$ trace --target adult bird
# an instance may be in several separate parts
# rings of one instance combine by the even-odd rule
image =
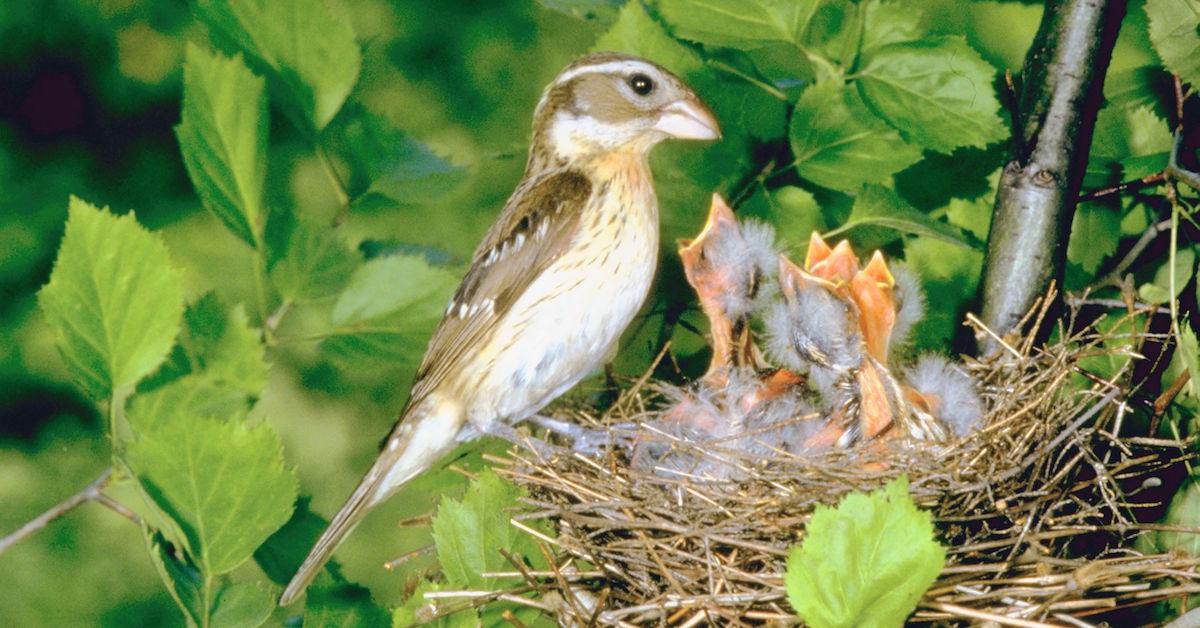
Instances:
[[[283,593],[279,604],[288,605],[301,594],[348,532],[370,510],[463,441],[487,434],[517,441],[513,424],[528,418],[598,367],[647,296],[659,253],[657,203],[647,159],[649,151],[665,138],[712,140],[721,137],[717,121],[703,101],[677,77],[655,63],[628,55],[598,52],[570,63],[544,91],[534,113],[532,142],[524,175],[478,248],[433,337],[416,374],[408,402],[377,460],[324,532]]]

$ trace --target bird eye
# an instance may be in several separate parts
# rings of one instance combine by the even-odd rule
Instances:
[[[641,96],[645,96],[651,93],[654,88],[654,82],[647,76],[643,74],[636,74],[629,78],[629,84],[632,90],[637,94]]]

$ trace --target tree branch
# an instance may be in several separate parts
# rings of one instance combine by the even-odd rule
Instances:
[[[1096,116],[1102,102],[1103,81],[1125,8],[1125,0],[1047,0],[1041,26],[1024,64],[1020,103],[1021,125],[1014,129],[1016,153],[1004,170],[996,198],[983,282],[983,319],[989,327],[1003,334],[1010,332],[1054,280],[1061,281],[1067,249],[1067,238],[1088,157]],[[989,354],[999,348],[989,340],[982,349]]]
[[[140,518],[123,505],[103,494],[103,490],[111,479],[112,469],[110,468],[102,472],[99,477],[77,493],[56,505],[22,526],[12,533],[0,539],[0,555],[16,544],[44,528],[51,522],[82,504],[95,500],[140,525]]]

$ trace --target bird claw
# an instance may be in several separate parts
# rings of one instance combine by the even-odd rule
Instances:
[[[528,419],[533,423],[550,431],[572,440],[572,451],[593,456],[605,453],[609,448],[622,447],[631,449],[636,438],[636,425],[632,423],[618,424],[605,429],[591,429],[572,423],[540,415],[536,415]]]

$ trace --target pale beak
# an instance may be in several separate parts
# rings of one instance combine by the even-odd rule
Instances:
[[[721,135],[720,127],[712,111],[702,102],[695,97],[675,101],[664,108],[653,128],[664,133],[669,136],[680,139],[707,140],[719,139]]]

